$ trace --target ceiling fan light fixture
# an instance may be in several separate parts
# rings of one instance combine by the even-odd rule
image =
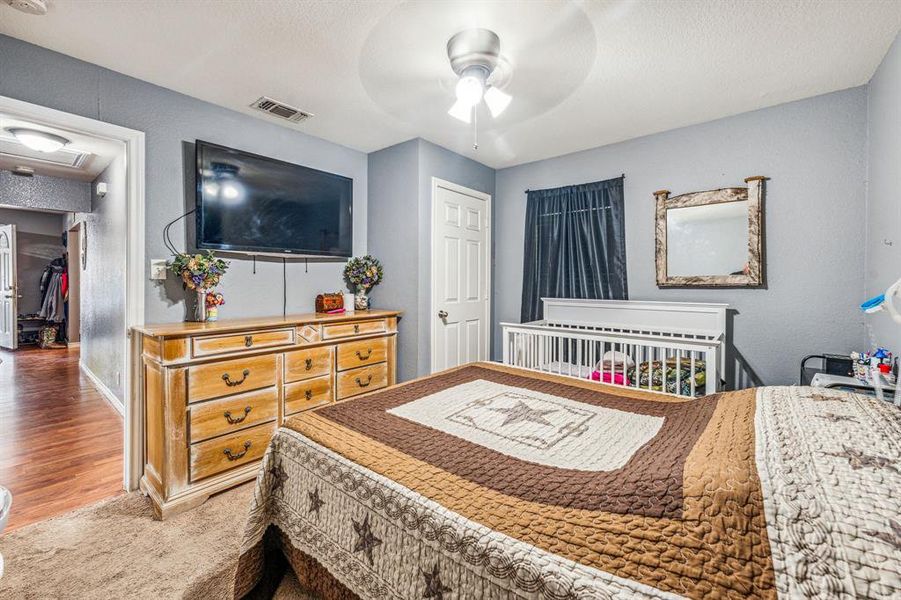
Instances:
[[[484,100],[493,118],[496,118],[504,112],[512,100],[512,96],[501,91],[495,87],[489,87],[484,94]]]
[[[485,84],[488,74],[486,70],[479,66],[474,66],[466,69],[458,81],[455,89],[456,97],[459,102],[464,102],[470,106],[474,106],[482,100],[485,89]]]
[[[47,132],[26,128],[20,128],[16,127],[7,129],[20,143],[33,150],[41,152],[51,153],[59,150],[70,143],[70,140],[58,135]]]
[[[462,101],[458,100],[451,108],[448,112],[449,115],[465,123],[469,124],[471,120],[473,106]]]

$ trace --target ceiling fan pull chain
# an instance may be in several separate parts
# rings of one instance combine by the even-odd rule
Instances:
[[[473,128],[474,140],[473,149],[478,151],[478,131],[477,127],[478,125],[478,116],[477,118],[478,113],[477,106],[474,106],[472,110],[473,110]]]

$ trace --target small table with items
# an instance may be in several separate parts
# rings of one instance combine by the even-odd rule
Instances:
[[[869,377],[866,381],[854,376],[854,365],[850,356],[834,354],[809,355],[802,360],[799,385],[842,390],[870,395],[876,395],[876,385]],[[895,383],[887,381],[882,375],[879,383],[884,395],[889,396],[893,395],[895,391]],[[819,358],[822,362],[820,367],[807,366],[808,361]]]

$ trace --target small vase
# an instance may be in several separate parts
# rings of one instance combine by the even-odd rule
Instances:
[[[207,306],[206,311],[206,322],[213,322],[218,320],[218,306]]]
[[[206,322],[207,318],[206,307],[206,290],[197,289],[195,290],[196,294],[194,313],[194,322]]]
[[[354,303],[355,310],[367,310],[369,306],[368,290],[363,287],[358,287],[355,294]]]

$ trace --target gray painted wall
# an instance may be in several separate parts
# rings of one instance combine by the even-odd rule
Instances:
[[[383,283],[373,288],[371,298],[373,307],[394,308],[405,311],[398,329],[398,380],[403,381],[416,377],[418,370],[418,339],[419,315],[418,311],[419,277],[417,266],[419,248],[417,207],[419,191],[418,169],[419,142],[415,139],[370,154],[368,169],[369,208],[368,213],[368,251],[382,262],[385,276]]]
[[[31,210],[4,208],[0,207],[0,224],[16,224],[18,233],[24,232],[56,237],[59,244],[61,234],[64,229],[64,214]]]
[[[76,213],[67,218],[67,226],[80,221],[86,244],[86,264],[83,270],[76,257],[70,258],[69,269],[80,269],[80,360],[119,400],[123,407],[125,395],[122,380],[127,358],[126,313],[124,287],[126,268],[126,233],[127,219],[126,186],[126,168],[124,155],[119,155],[93,182],[92,189],[96,190],[96,183],[107,182],[109,192],[102,198],[93,193],[91,213]]]
[[[398,357],[398,380],[403,381],[428,373],[430,368],[431,289],[430,284],[431,236],[431,180],[435,177],[493,195],[495,170],[422,139],[415,139],[369,154],[369,251],[383,262],[386,275],[385,283],[373,290],[374,305],[399,308],[405,313],[400,325]]]
[[[89,211],[91,200],[90,184],[86,182],[47,176],[35,175],[31,177],[17,176],[6,170],[0,170],[0,205],[30,209],[49,210],[62,212],[71,211]],[[0,60],[0,91],[3,84],[3,62]]]
[[[162,240],[162,227],[193,203],[193,141],[201,139],[347,176],[354,179],[354,254],[366,253],[367,158],[366,154],[260,119],[223,108],[6,36],[0,36],[0,94],[29,102],[143,131],[146,135],[146,273],[149,278],[149,259],[169,257]],[[227,299],[221,316],[268,316],[282,313],[282,260],[258,260],[255,275],[250,257],[233,256],[231,268],[220,287]],[[316,293],[342,288],[343,261],[310,261],[307,269],[302,259],[287,263],[287,312],[304,312],[312,310]],[[145,293],[145,317],[148,322],[180,321],[184,315],[184,293],[172,276],[164,286],[148,282]],[[185,246],[184,221],[171,229],[179,247]],[[248,90],[248,102],[266,90]]]
[[[526,188],[539,189],[613,178],[625,172],[626,234],[629,287],[631,299],[726,302],[735,310],[733,338],[737,350],[766,385],[796,383],[799,360],[806,354],[825,351],[849,351],[864,344],[862,317],[857,309],[863,290],[867,96],[865,87],[861,87],[498,171],[497,176],[495,259],[503,268],[495,269],[495,356],[500,348],[500,321],[519,321]],[[724,290],[657,289],[654,271],[654,190],[668,189],[674,194],[743,184],[743,178],[754,175],[769,176],[766,191],[766,240],[768,289]]]
[[[887,287],[901,276],[901,202],[898,197],[901,186],[901,35],[895,41],[869,84],[868,93],[868,151],[866,296],[870,297],[884,292]],[[867,316],[867,336],[870,346],[886,346],[897,353],[901,351],[901,327],[893,322],[884,311]]]

